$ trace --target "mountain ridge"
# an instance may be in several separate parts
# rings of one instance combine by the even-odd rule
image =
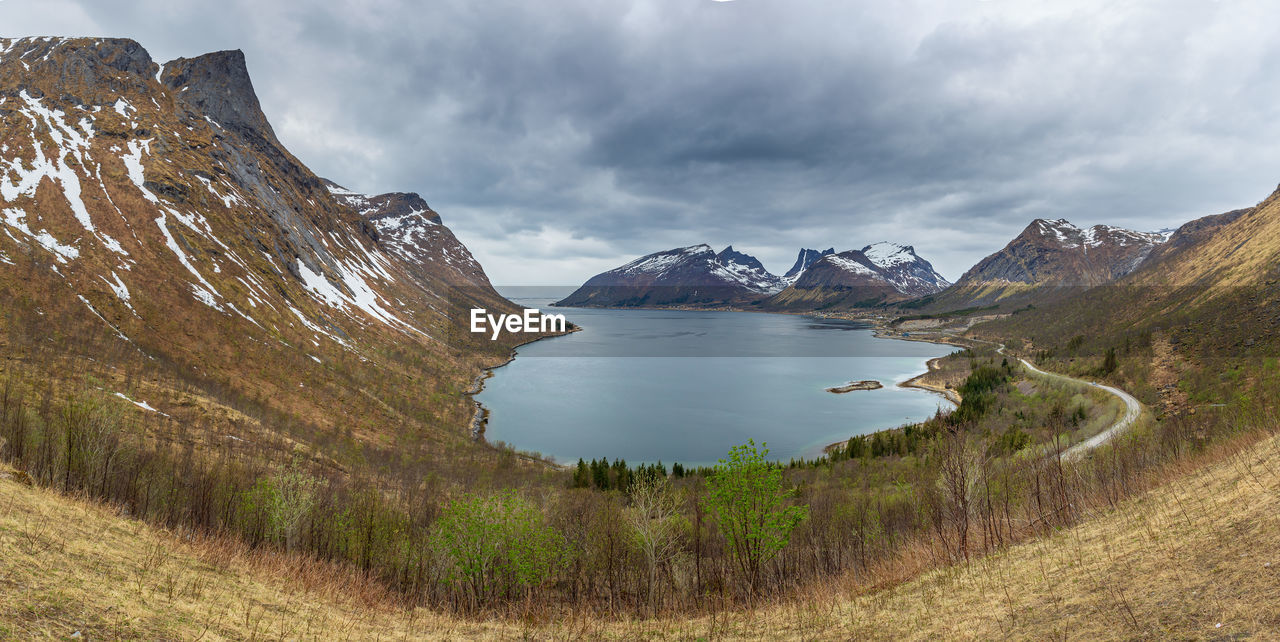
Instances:
[[[419,447],[438,450],[448,443],[470,443],[471,404],[462,393],[483,367],[503,361],[513,345],[535,336],[481,340],[466,332],[467,309],[479,305],[500,312],[520,309],[496,294],[478,263],[419,196],[403,193],[343,200],[279,142],[260,107],[242,53],[220,52],[157,65],[137,42],[125,39],[0,38],[0,286],[20,323],[9,329],[43,337],[39,313],[57,310],[60,324],[103,329],[105,342],[217,383],[217,394],[262,400],[265,408],[316,423],[317,429],[297,437],[305,444],[341,423],[358,441],[380,449],[401,433],[434,435]],[[237,428],[227,424],[216,429],[235,435]],[[254,361],[236,357],[252,348]],[[342,379],[328,376],[341,363]]]
[[[747,254],[733,250],[731,244],[717,254],[707,243],[650,253],[616,268],[593,276],[571,294],[554,304],[558,306],[621,307],[670,306],[719,306],[745,303],[781,289],[784,285],[780,278],[768,272],[759,260]]]
[[[1051,220],[1036,218],[1001,249],[980,260],[947,289],[912,303],[913,308],[929,311],[944,311],[993,306],[1010,309],[1021,305],[1038,304],[1085,289],[1111,283],[1136,270],[1156,248],[1165,242],[1166,236],[1161,233],[1140,232],[1102,224],[1081,228],[1064,219]]]
[[[829,287],[839,289],[838,299],[849,299],[851,288],[863,288],[865,295],[857,299],[875,298],[879,304],[936,292],[950,284],[908,245],[881,242],[836,254],[833,248],[821,252],[803,247],[788,274],[780,277],[768,272],[759,259],[733,249],[731,244],[717,254],[709,245],[702,244],[648,254],[617,268],[593,276],[573,293],[555,304],[565,306],[619,307],[654,306],[723,307],[752,306],[761,309],[802,308],[813,305],[831,307],[830,296],[819,302],[810,291]],[[804,295],[796,295],[797,289],[806,290]]]

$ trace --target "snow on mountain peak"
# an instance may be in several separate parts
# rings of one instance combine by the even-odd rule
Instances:
[[[860,251],[877,266],[885,268],[912,262],[917,259],[913,247],[890,242],[884,241],[866,246]]]
[[[1099,224],[1086,228],[1080,228],[1064,219],[1047,220],[1038,219],[1032,223],[1044,237],[1053,237],[1061,247],[1093,249],[1111,243],[1121,246],[1152,244],[1163,243],[1172,234],[1165,231],[1153,233],[1135,231],[1104,224]]]

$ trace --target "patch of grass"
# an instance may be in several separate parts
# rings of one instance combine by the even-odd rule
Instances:
[[[928,314],[922,314],[908,315],[897,317],[889,325],[898,325],[905,321],[935,319],[943,320],[969,316],[980,312],[998,310],[1000,305],[991,305],[989,306],[970,307],[943,312]]]

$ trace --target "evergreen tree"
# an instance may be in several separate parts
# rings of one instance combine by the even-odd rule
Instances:
[[[601,490],[608,490],[610,487],[609,472],[606,460],[593,460],[590,465],[591,469],[592,479],[595,487]]]
[[[1112,347],[1107,350],[1102,369],[1102,373],[1105,375],[1113,373],[1118,367],[1118,361],[1115,347]]]
[[[591,475],[588,466],[581,457],[577,462],[577,466],[573,475],[573,488],[588,488],[591,484]]]

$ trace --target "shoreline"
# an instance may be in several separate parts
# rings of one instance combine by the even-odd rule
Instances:
[[[507,366],[515,360],[519,348],[540,341],[563,337],[582,330],[581,326],[575,325],[573,329],[563,333],[537,337],[513,346],[505,360],[492,366],[483,367],[470,386],[463,394],[471,401],[474,406],[472,417],[468,425],[468,431],[473,441],[482,441],[486,443],[485,434],[490,411],[479,401],[475,397],[483,391],[485,382],[495,374],[495,370]]]
[[[494,376],[494,370],[505,366],[514,361],[517,352],[514,347],[506,360],[493,366],[483,368],[481,373],[474,379],[472,385],[463,393],[474,405],[473,415],[468,427],[471,438],[475,441],[483,441],[489,415],[489,411],[474,397],[483,391],[485,381]]]
[[[917,389],[939,396],[958,407],[961,400],[960,395],[953,390],[922,383],[920,380],[940,368],[937,362],[949,355],[945,355],[928,359],[925,363],[926,371],[896,385],[903,388]],[[887,330],[887,324],[877,324],[873,331],[873,337],[890,340],[911,341],[964,348],[968,347],[966,340],[950,335],[907,336]],[[828,455],[834,448],[844,446],[850,438],[857,436],[866,436],[903,427],[899,425],[884,428],[859,435],[852,435],[844,440],[831,443],[823,447],[820,452],[822,457]]]
[[[961,401],[961,396],[954,390],[949,388],[941,387],[921,382],[922,379],[940,368],[939,363],[943,357],[936,357],[930,359],[926,362],[927,372],[918,375],[898,384],[899,387],[919,389],[937,394],[959,408]]]

